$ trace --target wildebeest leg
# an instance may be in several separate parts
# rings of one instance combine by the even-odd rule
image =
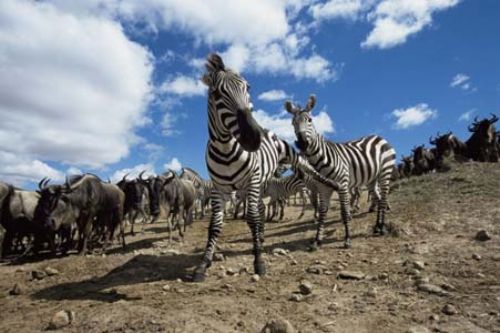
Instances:
[[[205,277],[205,272],[211,265],[217,242],[217,240],[223,228],[224,208],[225,201],[220,193],[214,189],[211,196],[211,217],[209,226],[208,231],[208,238],[204,254],[201,262],[196,269],[193,276],[193,282],[200,282],[204,281]]]
[[[92,232],[93,222],[91,218],[87,217],[82,221],[84,221],[82,226],[79,231],[79,246],[78,251],[80,255],[85,255],[87,251],[88,241],[89,238]]]
[[[6,229],[2,243],[2,253],[1,251],[2,258],[4,257],[11,252],[13,238],[13,234],[12,231]]]

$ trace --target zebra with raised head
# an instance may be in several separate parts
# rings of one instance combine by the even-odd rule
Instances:
[[[206,158],[207,168],[214,185],[211,198],[212,212],[209,227],[207,245],[201,262],[194,272],[193,281],[204,281],[206,269],[211,265],[217,241],[223,225],[223,198],[222,193],[229,193],[235,190],[247,189],[247,209],[246,218],[252,234],[254,259],[254,269],[256,274],[262,275],[266,273],[265,263],[261,256],[264,237],[263,222],[264,206],[261,193],[261,184],[271,178],[280,163],[288,163],[295,167],[302,167],[315,175],[324,182],[334,186],[333,182],[318,174],[304,159],[300,158],[292,146],[279,139],[272,133],[261,128],[252,116],[252,106],[249,93],[249,86],[246,80],[236,72],[226,68],[221,57],[215,54],[210,54],[207,59],[206,66],[207,71],[201,80],[208,86],[208,126],[209,136],[206,152]]]
[[[316,102],[315,96],[311,94],[305,108],[295,105],[290,101],[285,101],[285,109],[293,115],[293,125],[297,139],[296,145],[305,155],[312,166],[321,174],[338,184],[338,192],[341,208],[341,216],[345,231],[344,246],[351,247],[349,228],[351,217],[349,202],[349,193],[351,188],[366,186],[369,190],[373,191],[374,199],[378,201],[377,219],[374,228],[375,233],[384,234],[385,213],[387,206],[387,197],[392,170],[395,164],[395,151],[389,143],[381,137],[375,135],[367,136],[357,140],[344,143],[335,143],[327,140],[316,131],[312,121],[311,112]],[[311,248],[315,249],[322,244],[324,233],[324,223],[329,206],[333,190],[325,189],[319,192],[319,215],[317,233]]]

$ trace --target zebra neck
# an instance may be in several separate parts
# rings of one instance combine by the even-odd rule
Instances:
[[[225,152],[229,152],[235,149],[234,145],[239,145],[235,138],[232,135],[229,130],[224,127],[220,122],[218,115],[219,110],[217,108],[218,103],[213,94],[209,94],[208,111],[208,118],[209,141],[209,145],[215,147],[219,150]]]
[[[316,156],[322,153],[322,151],[325,149],[324,144],[325,146],[325,141],[322,135],[318,134],[316,134],[316,135],[313,139],[310,145],[309,145],[304,153],[308,158]]]

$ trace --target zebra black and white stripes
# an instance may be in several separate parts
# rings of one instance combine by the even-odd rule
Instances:
[[[316,130],[312,122],[311,112],[316,102],[315,96],[311,95],[305,108],[300,108],[288,100],[285,105],[286,110],[293,115],[293,125],[297,139],[296,143],[298,147],[305,155],[309,162],[319,173],[337,183],[341,209],[341,216],[345,229],[345,246],[349,247],[351,243],[349,231],[349,223],[351,219],[349,204],[349,190],[356,187],[365,186],[374,193],[374,200],[378,201],[377,219],[373,232],[383,234],[390,178],[395,164],[395,151],[387,141],[381,137],[375,135],[367,136],[357,140],[344,143],[334,143],[325,139]],[[317,233],[313,246],[320,246],[323,239],[324,223],[329,206],[332,192],[329,188],[319,193],[319,217]]]
[[[245,79],[235,72],[226,68],[220,56],[212,54],[207,57],[206,67],[207,71],[202,80],[208,87],[208,124],[209,138],[206,150],[206,158],[207,168],[214,185],[211,198],[212,212],[209,227],[207,244],[202,261],[194,272],[193,281],[200,281],[204,279],[206,270],[211,264],[217,240],[222,228],[223,220],[223,193],[229,193],[235,190],[247,189],[247,203],[246,218],[252,234],[255,274],[265,274],[265,264],[261,256],[262,251],[264,206],[261,193],[261,185],[271,178],[280,163],[287,163],[295,167],[300,167],[313,174],[322,181],[333,186],[333,182],[329,181],[319,174],[303,159],[299,156],[291,146],[268,131],[262,129],[252,117],[252,105],[250,101],[249,86]]]
[[[263,197],[270,197],[268,205],[268,211],[266,220],[270,221],[277,215],[277,206],[280,206],[279,220],[283,219],[285,202],[288,197],[306,189],[305,185],[300,175],[296,172],[295,174],[280,178],[273,177],[266,182]],[[306,203],[303,199],[303,204],[301,213],[298,218],[299,220],[304,215]]]

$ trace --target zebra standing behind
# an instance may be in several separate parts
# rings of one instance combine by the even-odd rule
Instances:
[[[391,173],[395,164],[395,151],[389,143],[381,137],[373,135],[345,143],[335,143],[327,140],[317,132],[312,122],[311,112],[316,102],[315,96],[311,95],[304,110],[290,101],[285,102],[285,109],[293,115],[293,125],[297,139],[296,143],[298,147],[305,155],[312,166],[321,174],[338,184],[338,192],[341,208],[341,216],[345,231],[344,244],[346,248],[352,246],[349,231],[349,223],[351,219],[351,214],[349,204],[349,193],[351,188],[365,185],[369,190],[373,191],[374,199],[378,201],[378,207],[376,223],[374,227],[374,233],[385,234],[384,224]],[[321,245],[324,235],[324,223],[329,206],[332,193],[332,189],[325,189],[319,193],[319,215],[317,233],[311,249],[314,249]]]
[[[256,274],[262,275],[266,273],[265,263],[261,256],[264,237],[263,220],[265,207],[262,199],[261,184],[271,178],[280,163],[288,163],[297,168],[301,166],[325,183],[335,186],[335,184],[319,174],[302,158],[297,153],[291,146],[268,131],[263,130],[252,117],[252,105],[250,101],[249,86],[246,80],[237,73],[226,68],[221,57],[215,54],[210,54],[207,58],[206,67],[207,71],[201,80],[208,86],[208,124],[209,138],[206,150],[206,158],[207,168],[214,185],[211,198],[212,209],[206,248],[201,262],[196,269],[193,276],[193,282],[204,281],[207,268],[211,265],[218,237],[222,229],[224,215],[223,210],[223,193],[229,193],[235,190],[247,189],[247,209],[246,220],[251,230],[253,242],[254,268]]]

